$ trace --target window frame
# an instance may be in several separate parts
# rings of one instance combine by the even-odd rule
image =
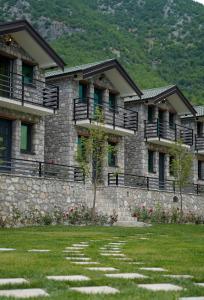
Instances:
[[[20,145],[20,152],[23,154],[33,154],[32,151],[32,140],[33,132],[32,134],[33,128],[33,124],[24,122],[21,122],[21,128]],[[25,126],[27,127],[26,138],[26,147],[27,145],[26,149],[23,149],[22,146],[22,127]]]
[[[79,96],[79,100],[81,103],[85,103],[87,102],[88,88],[88,84],[84,82],[79,82],[79,86],[78,90]],[[82,97],[80,94],[80,87],[82,87]],[[85,91],[85,96],[84,94]]]
[[[198,160],[198,180],[204,181],[204,161]]]
[[[111,111],[115,111],[116,113],[117,109],[117,95],[114,93],[110,91],[109,92],[109,101],[108,106],[109,104],[109,110]],[[111,102],[114,98],[114,102],[113,100],[114,103],[114,107],[111,103]],[[111,101],[111,97],[115,97],[112,99]]]

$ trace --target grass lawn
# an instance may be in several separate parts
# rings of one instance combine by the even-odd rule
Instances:
[[[16,251],[10,252],[0,252],[0,278],[11,278],[22,277],[30,280],[29,284],[10,286],[0,286],[0,289],[29,288],[41,288],[46,290],[50,294],[49,299],[57,300],[72,299],[81,300],[94,299],[101,300],[99,299],[152,300],[170,300],[177,299],[182,296],[204,296],[204,287],[195,286],[193,282],[204,282],[204,226],[188,225],[156,225],[150,228],[128,228],[106,227],[70,227],[56,226],[32,228],[10,229],[0,229],[0,248],[16,248]],[[90,257],[92,261],[96,261],[100,262],[100,267],[115,267],[119,269],[119,272],[132,272],[150,276],[144,279],[115,279],[105,277],[104,272],[87,270],[85,266],[76,265],[65,259],[65,256],[72,256],[67,253],[63,253],[64,247],[68,247],[75,243],[83,242],[86,241],[91,245],[83,251],[86,257]],[[128,262],[116,260],[110,257],[101,256],[99,248],[109,243],[118,240],[122,240],[127,242],[122,248],[122,253],[136,262],[144,262],[144,265],[129,264]],[[110,295],[85,295],[69,290],[69,287],[88,286],[101,286],[108,285],[120,290],[120,294]],[[138,283],[172,283],[181,286],[185,290],[178,292],[151,292],[137,287]],[[49,275],[81,275],[89,276],[91,281],[83,282],[55,282],[45,278]],[[161,267],[168,270],[167,274],[184,274],[193,275],[195,279],[171,279],[163,277],[162,273],[139,270],[140,267]],[[27,252],[28,249],[50,249],[50,253],[33,253]],[[147,237],[148,239],[141,239],[141,237]],[[37,299],[46,299],[40,297]]]

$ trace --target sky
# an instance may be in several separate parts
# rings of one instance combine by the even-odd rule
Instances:
[[[204,0],[193,0],[195,1],[203,4],[204,6]]]

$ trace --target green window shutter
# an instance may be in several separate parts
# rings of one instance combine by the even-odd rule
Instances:
[[[32,84],[33,82],[33,66],[31,66],[27,64],[23,63],[22,66],[22,73],[25,85],[26,84]]]
[[[31,152],[31,125],[25,124],[21,124],[21,139],[20,148],[21,152]]]
[[[148,152],[148,172],[150,173],[154,173],[154,152],[150,150]]]
[[[81,101],[82,102],[86,102],[87,92],[87,85],[82,83],[79,83],[79,97]]]
[[[115,94],[111,93],[109,93],[109,108],[111,109],[115,109],[116,107],[116,98]]]

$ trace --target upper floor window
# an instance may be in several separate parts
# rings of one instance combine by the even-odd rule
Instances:
[[[22,66],[22,70],[23,80],[25,84],[33,84],[33,77],[34,73],[33,66],[25,63],[23,61]]]
[[[203,135],[203,123],[201,122],[197,122],[197,135],[198,137],[202,137]]]
[[[150,173],[154,173],[154,155],[155,155],[154,151],[150,150],[148,150],[148,172]]]
[[[21,123],[21,134],[20,145],[20,149],[22,153],[31,153],[32,151],[32,126],[31,124]]]
[[[175,128],[175,114],[170,112],[169,113],[169,127],[173,129]]]
[[[200,161],[199,159],[198,164],[198,179],[200,180],[204,180],[204,161]]]
[[[108,166],[111,167],[116,167],[117,161],[117,144],[112,142],[108,142],[109,149],[108,150]]]
[[[116,95],[115,94],[110,92],[109,95],[109,107],[111,110],[115,110],[116,108]]]
[[[154,119],[154,107],[152,106],[148,106],[148,121],[149,123],[153,123]]]
[[[85,103],[86,102],[87,94],[87,84],[83,83],[80,82],[79,85],[79,95],[80,101]]]

